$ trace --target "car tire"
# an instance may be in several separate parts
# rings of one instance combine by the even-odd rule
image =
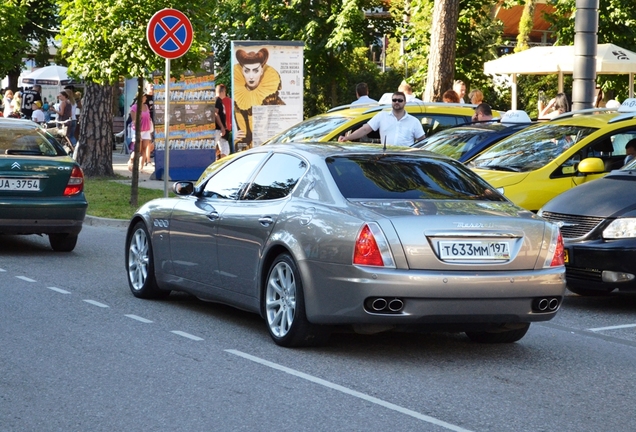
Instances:
[[[128,282],[132,293],[135,297],[147,299],[157,299],[167,297],[171,292],[167,290],[162,290],[157,286],[154,270],[154,265],[151,239],[147,229],[143,222],[137,222],[134,227],[131,234],[127,240],[126,249],[126,266]]]
[[[278,256],[271,265],[267,276],[262,305],[270,335],[276,344],[285,347],[316,346],[324,344],[329,337],[330,332],[328,327],[310,324],[306,317],[303,289],[300,275],[296,264],[291,256],[285,253]]]
[[[73,251],[76,245],[78,239],[78,235],[74,234],[49,234],[49,241],[50,245],[54,251],[61,252],[69,252]]]
[[[503,343],[513,343],[518,341],[524,337],[530,327],[530,323],[523,323],[519,324],[515,324],[513,329],[506,329],[507,327],[513,325],[506,325],[492,330],[473,332],[466,332],[466,334],[470,340],[474,342],[490,344]]]
[[[567,286],[568,290],[580,296],[592,297],[607,296],[615,289],[613,288],[606,290],[599,290],[586,288],[574,285],[572,287],[569,283]]]

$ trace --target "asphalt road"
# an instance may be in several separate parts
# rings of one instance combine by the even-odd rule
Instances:
[[[46,238],[9,236],[0,237],[0,431],[106,431],[127,430],[162,431],[546,431],[635,431],[636,421],[631,413],[636,400],[633,382],[636,377],[636,298],[616,295],[594,299],[568,295],[558,316],[548,323],[533,324],[524,340],[510,345],[483,345],[472,343],[462,334],[437,333],[427,334],[388,333],[378,335],[334,334],[327,347],[308,349],[283,349],[270,340],[263,322],[258,316],[174,292],[166,301],[146,301],[133,298],[128,289],[124,267],[124,228],[85,226],[73,254],[53,253]]]

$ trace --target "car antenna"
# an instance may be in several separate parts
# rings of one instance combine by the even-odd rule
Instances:
[[[383,152],[386,152],[386,134],[384,138],[383,148]]]

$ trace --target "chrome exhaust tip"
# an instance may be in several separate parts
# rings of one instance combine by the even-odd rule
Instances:
[[[404,305],[403,301],[397,298],[392,300],[388,303],[388,306],[389,310],[393,312],[397,312],[403,309]]]
[[[384,310],[387,306],[387,301],[383,298],[377,298],[372,302],[371,306],[374,311],[380,311]]]
[[[549,300],[544,298],[538,301],[537,307],[539,311],[544,311],[548,308],[549,304]]]
[[[551,311],[553,311],[557,309],[559,305],[559,301],[557,298],[553,298],[549,300],[548,309]]]

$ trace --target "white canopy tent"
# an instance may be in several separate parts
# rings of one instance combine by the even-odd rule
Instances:
[[[42,98],[47,100],[50,103],[55,103],[57,96],[64,86],[73,83],[73,80],[68,77],[66,67],[56,65],[46,66],[47,67],[40,68],[21,76],[19,81],[21,86],[27,86],[40,85],[42,89]]]
[[[517,74],[523,74],[536,75],[559,74],[558,85],[558,92],[563,92],[563,74],[572,74],[574,70],[575,58],[575,46],[539,46],[521,52],[504,56],[498,59],[484,63],[484,73],[489,74],[512,74],[512,110],[517,109]],[[613,44],[601,44],[597,46],[596,63],[596,74],[629,74],[629,98],[633,97],[634,91],[634,75],[636,71],[636,53],[622,48]]]

